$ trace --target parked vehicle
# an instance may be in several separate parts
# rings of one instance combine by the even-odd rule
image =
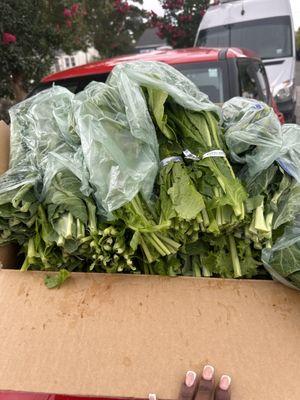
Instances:
[[[236,46],[240,48],[247,48],[256,52],[263,60],[270,83],[271,91],[280,110],[290,122],[295,121],[296,92],[295,83],[295,65],[296,55],[292,13],[289,0],[215,0],[213,5],[209,7],[201,22],[195,41],[195,46],[206,46],[211,47],[218,46]]]
[[[94,63],[76,67],[46,76],[30,95],[34,94],[53,85],[53,83],[66,87],[73,92],[77,93],[84,89],[87,84],[92,81],[96,81],[105,82],[110,72],[114,66],[120,63],[135,61],[160,61],[171,65],[180,71],[196,84],[200,90],[208,95],[211,100],[216,103],[222,103],[235,96],[241,96],[248,97],[263,101],[272,106],[282,122],[283,118],[279,112],[271,94],[267,77],[264,66],[260,58],[250,51],[231,48],[227,49],[205,48],[193,48],[191,49],[154,51],[150,53],[126,56],[103,60]]]

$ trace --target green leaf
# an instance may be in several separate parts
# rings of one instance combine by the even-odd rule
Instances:
[[[55,288],[59,288],[71,275],[71,273],[65,269],[61,269],[58,273],[51,275],[47,275],[44,280],[46,286],[50,289]]]
[[[185,220],[190,220],[195,219],[200,212],[205,208],[205,206],[202,195],[197,191],[192,181],[188,175],[186,169],[179,163],[174,163],[172,172],[173,176],[173,184],[171,188],[169,188],[168,193],[172,201],[173,206],[179,217]]]

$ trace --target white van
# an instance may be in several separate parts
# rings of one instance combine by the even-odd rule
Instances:
[[[294,30],[290,0],[213,0],[214,4],[209,7],[200,24],[196,38],[195,46],[216,47],[234,47],[247,48],[256,52],[262,59],[266,68],[271,90],[281,112],[285,115],[286,121],[295,121],[296,90],[295,85],[295,63],[296,59]]]

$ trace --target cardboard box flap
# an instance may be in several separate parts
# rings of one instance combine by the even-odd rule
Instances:
[[[0,176],[8,169],[9,165],[10,141],[10,130],[8,125],[4,121],[0,120]],[[10,245],[0,246],[0,268],[3,267],[10,268],[17,264],[16,262],[18,250],[16,244],[8,244]]]
[[[0,120],[0,175],[1,175],[7,170],[9,165],[10,145],[10,132],[9,127],[4,121]]]
[[[204,363],[211,363],[217,367],[217,373],[227,372],[232,375],[234,392],[232,400],[276,400],[300,398],[299,374],[300,362],[300,293],[271,281],[237,281],[213,279],[177,278],[91,274],[73,274],[71,279],[59,290],[49,290],[43,284],[42,273],[1,270],[0,275],[0,353],[1,357],[0,390],[15,390],[84,395],[146,398],[150,392],[155,392],[159,399],[176,399],[180,381],[188,369],[200,370]]]

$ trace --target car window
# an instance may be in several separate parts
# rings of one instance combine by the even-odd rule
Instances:
[[[270,91],[267,77],[264,66],[261,62],[253,60],[239,60],[238,63],[239,76],[240,86],[240,94],[242,97],[251,98],[262,101],[268,104],[270,103]]]
[[[240,87],[240,94],[242,97],[254,99],[261,100],[260,96],[254,68],[252,63],[248,61],[239,61],[238,64],[239,75]]]
[[[262,63],[256,62],[254,63],[254,67],[256,71],[256,75],[259,82],[263,97],[263,99],[262,100],[268,104],[269,104],[270,100],[270,92],[269,85],[265,69]]]
[[[220,63],[214,62],[206,62],[204,63],[194,63],[174,65],[173,66],[188,78],[204,93],[208,95],[209,99],[213,102],[217,103],[221,103],[225,101],[225,93],[224,86],[223,71]]]

